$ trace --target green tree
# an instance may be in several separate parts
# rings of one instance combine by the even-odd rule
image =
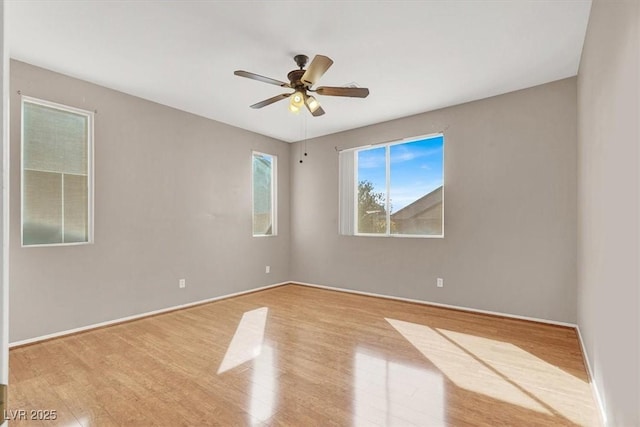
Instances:
[[[358,183],[358,232],[363,233],[385,233],[386,229],[386,207],[385,194],[381,192],[375,192],[373,184],[370,181],[364,180]]]

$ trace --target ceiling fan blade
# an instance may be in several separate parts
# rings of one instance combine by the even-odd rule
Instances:
[[[303,75],[301,79],[302,82],[309,86],[313,85],[320,79],[333,63],[333,60],[325,56],[321,55],[316,55],[307,69]]]
[[[289,83],[283,82],[278,80],[263,76],[253,73],[241,70],[238,70],[233,73],[237,76],[245,77],[251,79],[271,84],[283,87],[291,87]]]
[[[250,106],[250,108],[257,109],[287,98],[291,96],[292,94],[293,93],[289,94],[281,94],[254,104]]]
[[[310,96],[305,92],[303,92],[303,97],[305,105],[310,113],[315,117],[325,114],[324,110],[322,108],[316,98],[312,96]]]
[[[369,95],[369,88],[361,88],[339,87],[323,87],[316,88],[316,92],[320,95],[335,96],[351,97],[364,98]]]
[[[318,107],[315,111],[311,112],[312,116],[317,117],[325,114],[325,112],[321,106],[318,106]]]

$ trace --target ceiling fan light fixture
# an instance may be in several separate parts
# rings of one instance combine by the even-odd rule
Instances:
[[[314,96],[310,96],[306,97],[305,102],[307,106],[312,113],[316,111],[319,107],[320,106],[318,102],[315,98]]]
[[[291,102],[290,101],[289,107],[289,111],[295,114],[298,114],[300,112],[300,108],[295,105]]]
[[[290,104],[295,106],[299,109],[304,103],[304,96],[302,92],[300,91],[296,91],[291,97],[291,99]]]
[[[291,95],[290,99],[289,110],[293,113],[295,114],[300,113],[299,112],[301,108],[304,104],[304,95],[301,91],[297,91]]]

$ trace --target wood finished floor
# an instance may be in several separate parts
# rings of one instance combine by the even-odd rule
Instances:
[[[10,425],[74,426],[221,425],[346,426],[353,425],[376,426],[506,426],[595,425],[599,423],[575,331],[566,328],[292,285],[267,290],[10,350],[9,416],[19,410],[56,410],[56,421],[12,421]]]

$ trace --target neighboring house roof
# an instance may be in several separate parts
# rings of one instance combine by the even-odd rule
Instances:
[[[396,220],[405,220],[413,218],[432,208],[443,201],[443,187],[441,186],[422,197],[391,215],[391,219]]]

